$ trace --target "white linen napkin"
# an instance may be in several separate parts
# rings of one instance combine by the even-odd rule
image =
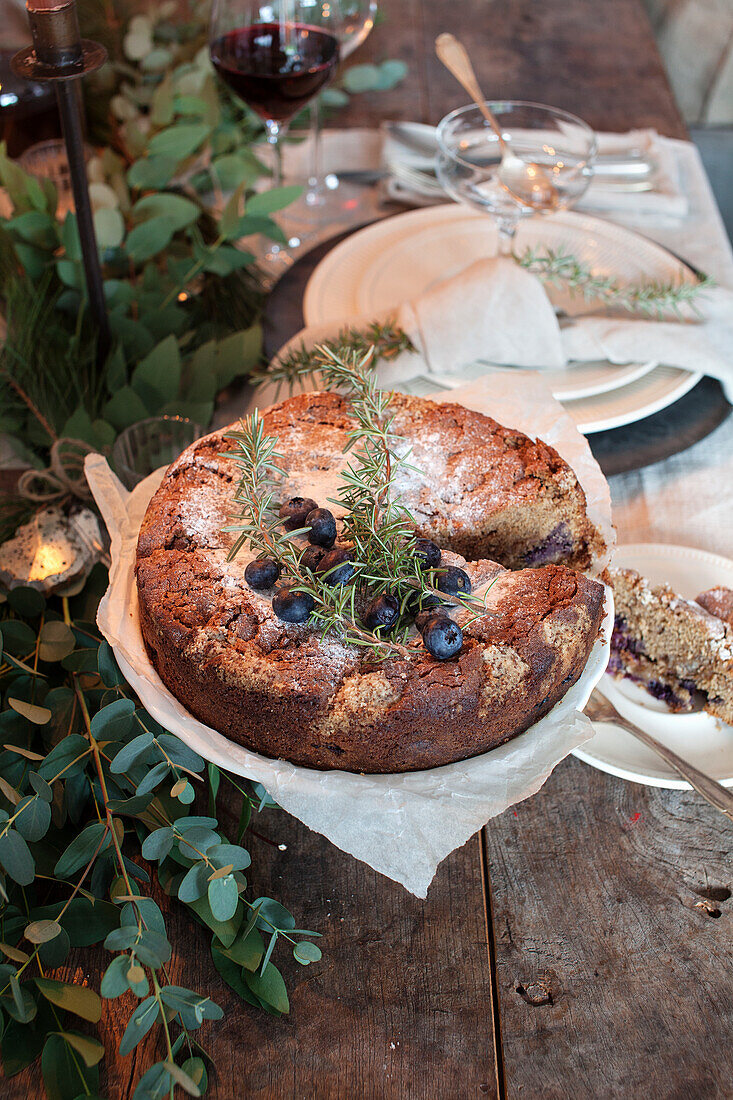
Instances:
[[[698,304],[699,318],[688,313],[684,321],[661,321],[628,319],[621,317],[582,317],[562,330],[562,344],[567,359],[584,361],[606,359],[613,363],[622,363],[653,360],[660,363],[710,375],[720,381],[728,400],[733,404],[733,292],[725,288],[717,287],[703,293]]]
[[[563,367],[567,364],[556,314],[539,280],[508,257],[495,257],[476,261],[457,275],[439,283],[417,299],[400,307],[396,320],[408,335],[432,373],[455,374],[461,366],[481,360],[491,364],[551,368]]]
[[[583,315],[560,324],[540,280],[505,256],[480,260],[397,309],[394,319],[412,340],[417,353],[407,352],[377,365],[380,385],[399,389],[410,383],[412,393],[420,379],[447,389],[484,375],[490,365],[553,370],[565,368],[569,363],[605,360],[615,364],[654,362],[712,376],[720,381],[728,399],[733,404],[733,291],[718,286],[701,292],[695,312],[688,306],[680,320],[639,319],[629,315]],[[311,347],[334,335],[338,327],[332,324],[303,330],[279,354],[296,344]],[[365,328],[367,318],[347,318],[343,323]]]

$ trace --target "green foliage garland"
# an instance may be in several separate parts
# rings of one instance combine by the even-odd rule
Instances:
[[[98,1094],[103,1045],[90,1031],[101,1018],[103,1000],[124,997],[131,1010],[119,1050],[124,1057],[155,1027],[160,1032],[165,1052],[136,1082],[135,1100],[205,1093],[209,1060],[197,1036],[201,1026],[223,1015],[208,995],[172,984],[167,973],[172,952],[161,910],[150,894],[151,876],[137,855],[153,864],[159,888],[182,903],[211,936],[212,960],[221,977],[247,1004],[277,1017],[290,1010],[285,982],[274,960],[285,943],[301,966],[320,960],[317,933],[297,928],[294,916],[274,898],[251,896],[245,873],[251,859],[245,843],[252,816],[275,807],[263,788],[218,770],[155,722],[129,688],[93,621],[107,575],[99,565],[78,597],[46,599],[30,587],[0,596],[0,1054],[5,1076],[17,1074],[39,1057],[45,1089],[51,1100]],[[88,312],[76,218],[60,209],[54,184],[26,173],[0,149],[0,179],[13,207],[0,216],[0,308],[8,328],[0,355],[0,429],[21,460],[41,469],[55,441],[71,437],[107,453],[119,431],[148,416],[175,412],[208,424],[219,391],[260,363],[262,291],[248,239],[257,234],[283,240],[272,215],[292,201],[299,189],[256,190],[267,169],[256,153],[263,134],[261,121],[217,85],[207,57],[208,5],[194,2],[185,20],[177,4],[163,2],[141,12],[122,0],[80,0],[82,27],[109,48],[111,62],[84,84],[92,143],[107,146],[89,160],[90,190],[114,343],[107,361],[99,365]],[[350,67],[322,97],[336,107],[356,92],[391,87],[405,75],[402,61]],[[112,954],[98,990],[63,980],[70,952],[100,943]],[[0,542],[28,519],[33,507],[19,496],[3,494],[0,504]],[[228,833],[217,814],[217,795],[223,782],[242,803],[237,826]]]
[[[53,977],[74,949],[101,942],[113,955],[100,984],[101,999],[126,996],[132,1010],[119,1049],[124,1057],[156,1025],[162,1032],[166,1055],[143,1074],[136,1087],[135,1100],[153,1100],[181,1087],[191,1095],[202,1095],[206,1082],[206,1052],[195,1034],[205,1021],[221,1019],[222,1011],[208,995],[171,984],[167,969],[172,952],[162,912],[149,893],[150,875],[136,860],[136,852],[157,867],[157,879],[165,893],[186,905],[194,919],[211,932],[211,954],[218,973],[247,1003],[278,1017],[289,1010],[287,990],[272,955],[279,943],[288,943],[296,960],[305,966],[321,957],[312,932],[296,928],[295,918],[274,898],[250,897],[245,872],[251,861],[244,843],[252,814],[273,805],[262,788],[218,770],[165,730],[143,709],[123,679],[110,648],[86,616],[96,608],[95,592],[107,579],[101,569],[81,597],[46,601],[34,588],[15,588],[0,607],[0,900],[0,1050],[6,1075],[21,1071],[40,1054],[44,1083],[51,1100],[98,1092],[103,1045],[89,1033],[76,1031],[76,1019],[98,1024],[103,1006],[97,991]],[[217,796],[223,781],[243,800],[237,827],[229,836],[216,814]],[[201,813],[193,807],[198,787]]]

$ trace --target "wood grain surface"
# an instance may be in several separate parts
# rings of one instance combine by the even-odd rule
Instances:
[[[360,62],[402,56],[410,66],[408,79],[393,90],[373,97],[359,96],[333,121],[339,125],[372,125],[378,117],[437,123],[444,114],[466,102],[466,94],[434,56],[434,40],[440,32],[449,31],[464,39],[483,90],[488,97],[528,99],[551,104],[579,114],[596,129],[624,131],[636,126],[650,126],[671,137],[686,137],[685,127],[671,92],[641,0],[385,0],[379,5],[385,16],[357,55]]]
[[[731,934],[733,930],[730,853],[733,846],[733,822],[690,792],[660,790],[612,779],[569,758],[554,772],[539,795],[490,823],[484,832],[494,903],[493,914],[507,1097],[643,1097],[656,1100],[731,1096],[733,1017],[731,978]]]
[[[537,796],[502,815],[441,865],[426,902],[418,901],[277,810],[262,825],[276,845],[252,839],[252,887],[289,905],[302,925],[323,931],[324,961],[305,969],[285,964],[293,1008],[289,1017],[275,1021],[243,1005],[223,984],[210,962],[207,933],[191,923],[182,908],[163,901],[174,951],[171,976],[208,993],[226,1009],[226,1020],[199,1033],[216,1064],[209,1095],[226,1100],[242,1097],[370,1100],[495,1097],[686,1099],[733,1095],[730,861],[733,826],[691,793],[656,791],[615,780],[570,759],[560,766]],[[432,43],[438,32],[450,29],[467,40],[487,94],[545,100],[578,112],[599,130],[652,126],[671,136],[685,136],[639,0],[379,0],[386,18],[359,54],[359,61],[402,56],[410,66],[408,79],[392,92],[356,97],[337,123],[374,125],[381,117],[437,120],[464,96],[433,58]],[[114,1100],[132,1096],[133,1080],[161,1042],[156,1031],[127,1059],[113,1055],[131,1006],[116,1001],[105,1006],[102,1026],[108,1051],[101,1092]],[[1,1085],[0,1094],[13,1100],[41,1094],[37,1068]],[[95,986],[110,957],[101,951],[68,973]]]

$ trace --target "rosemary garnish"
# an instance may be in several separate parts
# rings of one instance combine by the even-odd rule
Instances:
[[[266,435],[259,411],[241,421],[241,429],[227,434],[238,446],[232,457],[242,471],[234,499],[240,510],[235,523],[225,529],[239,533],[227,558],[231,561],[245,544],[277,561],[295,591],[307,593],[315,603],[310,619],[325,634],[334,633],[341,639],[369,650],[376,660],[396,655],[407,659],[417,655],[419,640],[409,638],[416,612],[435,598],[465,606],[479,614],[485,609],[485,596],[445,595],[436,588],[441,569],[426,568],[415,552],[415,532],[411,515],[394,497],[397,474],[409,469],[406,443],[393,432],[392,393],[378,389],[371,365],[373,349],[351,355],[348,361],[325,345],[318,349],[320,372],[324,383],[347,391],[356,425],[350,432],[345,450],[354,452],[343,473],[335,503],[346,509],[340,539],[350,545],[355,573],[351,584],[333,587],[301,564],[303,548],[298,541],[306,529],[285,532],[275,508],[275,495],[286,474],[280,464],[284,457],[277,452],[277,439]],[[366,629],[359,612],[365,600],[388,591],[399,602],[398,620],[388,636]]]
[[[325,341],[317,348],[306,349],[304,343],[253,377],[254,382],[263,381],[294,384],[302,377],[322,368],[324,355],[329,355],[341,363],[354,362],[370,355],[373,361],[381,360],[389,361],[406,351],[415,351],[414,345],[407,334],[391,318],[382,322],[371,322],[362,329],[351,326],[342,329],[334,339]]]
[[[626,310],[660,318],[671,312],[681,317],[681,306],[688,305],[695,309],[695,300],[700,293],[714,285],[714,280],[702,274],[697,282],[665,282],[654,280],[642,283],[623,283],[611,276],[598,275],[572,255],[543,246],[534,248],[528,248],[522,253],[512,255],[517,263],[549,285],[565,287],[572,295],[581,295],[587,301],[596,301],[605,306],[622,308]]]

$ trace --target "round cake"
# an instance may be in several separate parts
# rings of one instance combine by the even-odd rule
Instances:
[[[468,576],[481,611],[457,603],[448,613],[462,627],[463,647],[451,660],[440,660],[420,646],[408,657],[396,653],[376,662],[372,653],[311,622],[285,622],[273,612],[274,589],[255,590],[245,581],[245,568],[258,555],[247,547],[228,561],[237,534],[227,530],[237,512],[235,497],[240,472],[228,428],[205,437],[187,449],[167,471],[148,508],[138,537],[137,568],[140,625],[147,649],[161,680],[195,717],[251,750],[313,768],[385,773],[435,767],[484,752],[522,732],[548,712],[580,676],[598,634],[603,614],[603,585],[583,574],[605,551],[604,539],[587,515],[585,497],[574,473],[554,449],[464,407],[394,394],[391,402],[392,428],[409,461],[398,473],[391,492],[410,513],[416,533],[441,547],[441,568],[460,567]],[[279,403],[263,413],[264,432],[277,438],[283,476],[277,486],[277,503],[305,496],[332,510],[340,530],[342,515],[333,501],[346,463],[348,437],[355,425],[348,401],[335,393],[305,393]]]

